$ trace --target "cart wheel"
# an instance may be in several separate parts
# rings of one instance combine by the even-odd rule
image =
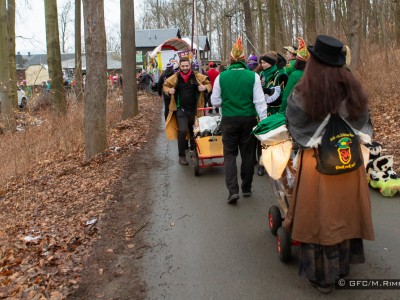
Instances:
[[[194,173],[195,176],[199,176],[200,175],[199,166],[199,160],[197,152],[197,150],[195,150],[193,155],[193,159]]]
[[[278,253],[279,257],[282,262],[288,262],[291,258],[291,237],[290,235],[284,227],[280,227],[277,232],[277,241]]]
[[[282,220],[280,210],[276,205],[270,207],[268,215],[269,226],[270,230],[273,235],[277,235],[278,228],[282,226]]]

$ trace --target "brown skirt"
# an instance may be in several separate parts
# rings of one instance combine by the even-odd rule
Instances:
[[[313,149],[302,150],[300,161],[297,171],[294,192],[289,205],[289,209],[284,222],[284,226],[292,235],[292,239],[299,241],[303,243],[331,246],[339,244],[346,240],[361,238],[371,240],[375,239],[373,230],[369,189],[366,177],[366,172],[363,166],[351,172],[340,175],[323,175],[316,170],[316,160]]]

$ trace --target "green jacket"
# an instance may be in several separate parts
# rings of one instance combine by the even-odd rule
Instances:
[[[284,90],[282,100],[281,106],[279,112],[285,114],[286,112],[287,104],[287,100],[294,87],[300,80],[304,73],[304,71],[302,70],[294,70],[289,77],[288,81]]]
[[[293,71],[294,73],[295,68],[294,70],[294,64],[295,66],[296,59],[292,59],[294,60],[290,60],[287,64],[284,69],[285,69],[288,76],[290,76]]]

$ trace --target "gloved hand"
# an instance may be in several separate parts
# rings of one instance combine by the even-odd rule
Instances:
[[[273,91],[273,94],[271,96],[265,95],[265,100],[267,104],[271,103],[278,99],[280,95],[281,91],[281,87],[280,86],[276,86],[271,88],[271,91]]]

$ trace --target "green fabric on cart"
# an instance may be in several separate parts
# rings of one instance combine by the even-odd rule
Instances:
[[[263,120],[259,123],[258,124],[253,131],[252,134],[264,134],[283,125],[287,124],[286,123],[285,115],[281,113],[277,113],[277,114],[272,115]]]

